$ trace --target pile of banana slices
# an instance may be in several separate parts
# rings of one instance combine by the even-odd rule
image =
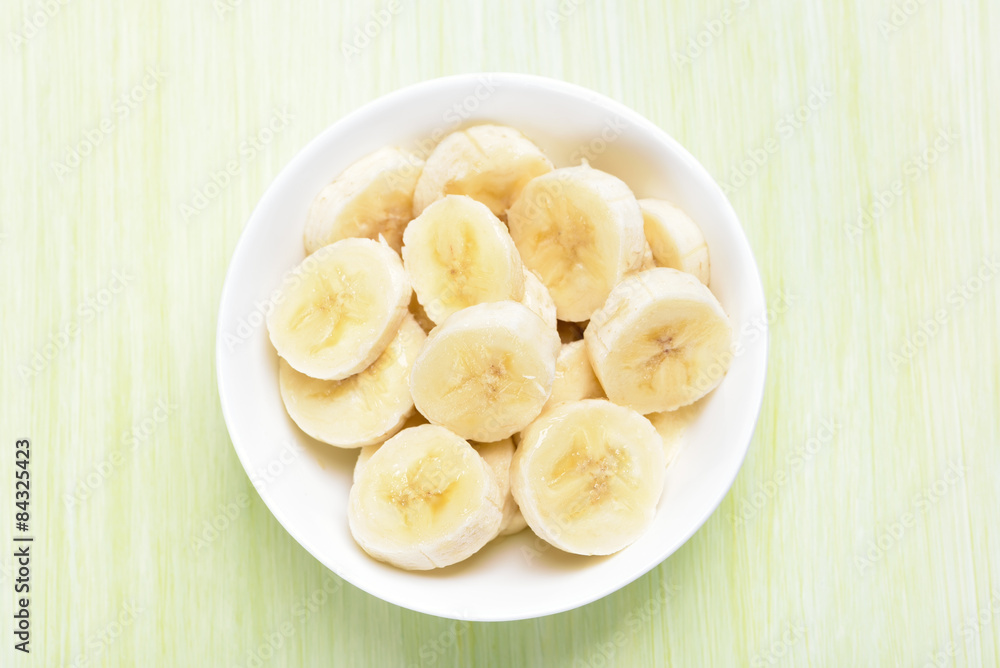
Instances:
[[[360,449],[349,499],[348,525],[357,543],[372,557],[405,569],[438,569],[468,558],[493,539],[528,528],[559,550],[582,555],[611,555],[637,540],[651,523],[664,487],[665,470],[701,398],[722,381],[732,358],[732,329],[726,313],[708,287],[710,254],[700,228],[682,211],[664,200],[638,200],[623,181],[586,164],[557,169],[534,143],[515,129],[496,125],[478,125],[447,135],[424,160],[406,150],[387,146],[352,165],[318,195],[309,212],[304,234],[306,259],[286,275],[266,325],[280,359],[280,391],[289,416],[307,435],[335,447]]]

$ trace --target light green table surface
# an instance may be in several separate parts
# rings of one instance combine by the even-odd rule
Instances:
[[[358,2],[15,0],[0,7],[0,203],[0,289],[3,295],[2,386],[0,666],[475,665],[528,666],[997,665],[1000,660],[1000,276],[1000,5],[990,0],[617,2]],[[214,366],[216,312],[227,263],[250,211],[282,166],[320,130],[365,102],[407,84],[446,74],[482,70],[531,71],[592,87],[640,111],[681,141],[730,191],[757,258],[773,311],[766,397],[746,465],[717,514],[667,562],[630,586],[583,609],[528,622],[467,625],[407,612],[342,583],[293,541],[263,505],[236,458],[220,413]],[[11,546],[15,437],[32,439],[33,627],[30,657],[13,652]],[[392,18],[348,59],[343,50],[383,6]],[[238,174],[201,201],[207,183],[232,160]],[[253,144],[271,122],[280,127],[268,141]],[[213,519],[225,529],[200,546]]]

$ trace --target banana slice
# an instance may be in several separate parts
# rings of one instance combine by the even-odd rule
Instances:
[[[710,277],[710,267],[708,247],[700,228],[683,211],[667,201],[655,199],[640,199],[639,204],[643,214],[645,236],[650,247],[655,266],[673,268],[696,276],[703,284],[708,285]]]
[[[431,423],[445,426],[464,438],[482,442],[491,442],[509,437],[536,418],[550,395],[555,372],[555,362],[559,346],[557,334],[525,306],[516,302],[505,301],[475,305],[457,312],[431,332],[411,371],[410,388],[416,407]]]
[[[561,343],[566,344],[583,339],[583,334],[587,324],[587,320],[581,323],[573,323],[560,320],[557,323],[557,330],[559,334]]]
[[[704,402],[700,401],[680,408],[674,411],[652,413],[646,416],[655,427],[663,442],[667,467],[674,461],[682,448],[684,435],[687,429],[695,420],[700,413]]]
[[[525,269],[523,304],[542,319],[550,327],[555,329],[557,325],[555,305],[547,289],[535,272]]]
[[[584,340],[562,345],[557,358],[555,378],[549,399],[542,411],[544,412],[563,402],[587,399],[604,398],[605,394],[594,372],[590,362]]]
[[[497,535],[502,521],[502,501],[493,471],[466,441],[443,427],[424,425],[402,431],[384,443],[367,461],[351,490],[349,500],[349,528],[359,546],[372,557],[405,569],[422,570],[444,567],[466,559]]]
[[[528,524],[538,536],[565,552],[586,555],[605,555],[615,553],[635,541],[651,523],[664,486],[665,466],[663,447],[658,434],[648,420],[633,410],[597,399],[562,404],[545,413],[524,431],[510,470],[513,494]]]
[[[364,370],[343,380],[318,380],[297,372],[284,360],[280,361],[279,383],[282,399],[291,418],[306,433],[317,440],[342,448],[360,447],[383,441],[401,428],[414,408],[409,391],[409,377],[410,369],[427,336],[412,317],[407,315],[394,339],[382,354]]]
[[[451,195],[434,203],[408,225],[404,235],[403,259],[406,271],[419,301],[430,319],[438,325],[454,312],[475,304],[505,300],[520,300],[524,294],[524,269],[516,248],[505,226],[485,205],[465,196]]]
[[[280,356],[299,372],[320,380],[340,380],[360,372],[377,359],[396,335],[411,297],[411,289],[399,257],[387,244],[365,239],[346,239],[324,247],[308,257],[285,276],[276,304],[266,319],[271,341]]]
[[[356,482],[368,461],[387,439],[396,433],[388,434],[387,438],[376,444],[364,446],[359,451],[358,458],[356,461],[353,476],[353,481]],[[428,421],[419,412],[413,411],[409,418],[406,419],[399,431],[422,425],[428,424]]]
[[[504,536],[519,532],[527,526],[510,491],[510,467],[516,447],[510,437],[493,443],[471,443],[493,472],[503,501],[502,511],[503,517],[499,531],[499,536]]]
[[[492,443],[471,443],[478,453],[486,462],[493,472],[503,501],[502,510],[503,517],[499,531],[500,536],[510,535],[524,529],[527,525],[510,492],[510,467],[515,448],[513,440],[509,438]],[[353,480],[357,482],[365,466],[382,444],[383,443],[361,447],[355,466]],[[404,424],[403,430],[428,423],[419,412],[415,412]]]
[[[537,273],[548,289],[556,306],[558,319],[574,322],[587,321],[593,312],[603,304],[612,288],[624,275],[640,266],[644,249],[642,214],[635,198],[626,184],[614,176],[585,165],[560,169],[538,177],[527,184],[508,214],[508,227],[525,265]]]
[[[525,184],[534,177],[552,171],[553,165],[539,148],[518,131],[508,127],[495,125],[480,125],[450,134],[442,140],[429,156],[415,188],[413,199],[413,217],[416,217],[434,202],[450,194],[467,195],[484,204],[498,217],[504,218],[507,210],[517,198]]]
[[[309,254],[328,244],[347,238],[358,237],[376,239],[382,234],[393,249],[399,253],[402,243],[403,230],[411,219],[413,193],[424,163],[412,153],[394,147],[385,147],[354,163],[320,192],[312,204],[307,217],[304,233],[305,251]]]
[[[613,402],[633,408],[643,414],[677,409],[701,398],[720,383],[732,359],[732,330],[728,317],[710,290],[692,275],[668,268],[657,268],[629,276],[612,291],[603,307],[594,314],[585,332],[586,345],[595,372],[608,396]]]

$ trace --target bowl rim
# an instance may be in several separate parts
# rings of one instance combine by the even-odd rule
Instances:
[[[499,71],[484,71],[437,77],[407,85],[373,99],[334,121],[297,151],[280,169],[250,213],[229,259],[220,295],[216,327],[215,368],[220,405],[230,440],[245,473],[250,476],[247,456],[234,437],[232,399],[223,372],[225,311],[235,289],[234,261],[250,242],[251,231],[264,222],[260,212],[284,190],[285,182],[292,177],[289,167],[320,149],[340,126],[351,124],[381,108],[395,106],[410,98],[421,97],[447,87],[481,83],[484,77],[499,85],[534,86],[546,88],[599,106],[653,135],[682,161],[685,168],[712,190],[729,217],[736,222],[737,239],[749,254],[755,290],[766,315],[767,305],[758,263],[739,217],[718,182],[688,150],[664,130],[640,113],[602,93],[570,82],[538,75]],[[760,417],[766,385],[770,342],[770,327],[765,318],[760,324],[761,352],[755,359],[754,378],[759,379],[750,387],[754,419],[733,439],[740,444],[739,462],[704,514],[665,551],[658,551],[627,577],[583,595],[554,605],[536,605],[520,614],[489,617],[465,614],[461,610],[450,616],[428,606],[421,600],[413,601],[384,592],[374,592],[363,583],[352,580],[321,556],[320,552],[309,538],[289,528],[285,513],[274,504],[270,495],[253,485],[259,497],[284,530],[316,560],[344,581],[378,599],[409,610],[445,619],[492,622],[541,618],[582,607],[607,596],[631,584],[664,562],[691,539],[715,513],[731,489],[744,464]]]

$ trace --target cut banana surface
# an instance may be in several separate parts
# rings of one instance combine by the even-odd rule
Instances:
[[[434,323],[439,324],[456,311],[480,303],[507,300],[520,300],[524,294],[524,269],[516,248],[504,224],[484,205],[466,196],[452,195],[435,202],[407,226],[402,253],[405,269],[420,303],[427,315]]]
[[[497,535],[502,521],[502,501],[493,470],[468,442],[444,428],[432,424],[405,429],[384,443],[365,464],[351,490],[349,500],[349,527],[356,541],[371,557],[405,569],[424,570],[447,566],[468,558]]]
[[[595,312],[585,332],[586,346],[595,372],[609,399],[616,403],[633,408],[643,414],[676,409],[694,402],[716,387],[725,375],[733,356],[731,351],[732,331],[728,317],[713,294],[692,275],[668,268],[657,268],[630,276],[615,287],[602,308]]]
[[[645,235],[650,248],[655,266],[673,268],[696,276],[703,284],[708,285],[710,277],[710,267],[708,247],[700,229],[687,214],[669,202],[657,199],[640,199],[639,204],[643,214]]]
[[[279,379],[281,395],[288,413],[301,429],[315,439],[342,448],[360,447],[383,441],[401,428],[414,407],[409,390],[409,371],[427,336],[412,317],[407,315],[394,339],[376,361],[359,373],[342,380],[318,380],[297,372],[284,360],[280,361]]]
[[[508,127],[495,125],[479,125],[450,134],[441,141],[428,157],[416,186],[413,199],[413,218],[417,216],[432,203],[450,194],[467,195],[489,207],[496,216],[503,218],[507,210],[517,198],[525,184],[533,178],[552,170],[552,164],[536,145],[518,131]]]
[[[554,329],[557,327],[556,310],[553,300],[547,289],[536,274],[529,270],[525,270],[525,288],[522,303],[538,316],[550,327]]]
[[[365,239],[346,239],[325,247],[308,257],[285,276],[277,302],[266,319],[270,338],[279,355],[300,373],[322,380],[339,380],[362,371],[382,353],[396,334],[411,297],[411,289],[400,258],[387,244]]]
[[[574,322],[588,320],[593,312],[602,305],[613,287],[628,273],[640,266],[645,247],[642,216],[638,203],[629,188],[618,178],[585,165],[560,169],[538,177],[527,184],[508,213],[508,227],[525,265],[538,274],[552,296],[559,319]]]
[[[382,235],[397,253],[402,245],[403,230],[411,218],[413,193],[424,163],[416,156],[399,148],[385,147],[363,158],[349,167],[331,183],[323,189],[313,202],[307,216],[304,233],[304,244],[307,255],[333,242],[352,237],[375,239]]]
[[[558,334],[524,305],[512,300],[475,305],[457,312],[432,331],[415,362],[410,377],[411,394],[418,410],[433,423],[447,427],[464,438],[482,442],[490,442],[507,438],[527,425],[538,415],[550,394],[555,374],[555,362],[559,347]]]
[[[665,462],[661,440],[650,422],[633,410],[598,399],[562,404],[542,415],[523,432],[513,460],[511,476],[513,494],[527,523],[537,535],[563,551],[584,555],[607,555],[618,551],[635,541],[651,523],[664,486]]]
[[[605,394],[594,372],[583,340],[562,345],[556,360],[556,373],[550,398],[543,409],[543,412],[563,402],[597,398],[604,398]]]
[[[502,509],[503,517],[499,531],[499,536],[508,535],[519,532],[525,528],[526,524],[511,493],[510,478],[510,469],[515,449],[514,443],[510,437],[493,443],[472,443],[473,446],[490,467],[494,473],[503,503]]]

